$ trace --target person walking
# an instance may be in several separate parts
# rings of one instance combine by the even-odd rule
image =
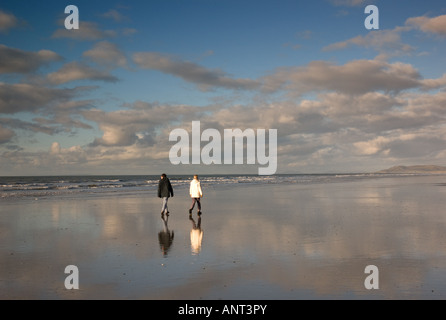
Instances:
[[[158,187],[158,197],[163,199],[162,209],[161,214],[164,215],[164,213],[169,214],[168,207],[168,205],[167,207],[169,197],[173,197],[174,195],[173,188],[170,182],[165,173],[164,172],[161,176]]]
[[[203,195],[200,182],[197,175],[194,175],[194,179],[191,181],[190,186],[190,195],[192,199],[192,205],[190,209],[189,210],[189,214],[193,214],[192,213],[196,203],[197,205],[198,211],[198,215],[201,215],[201,201],[200,201],[203,196]]]

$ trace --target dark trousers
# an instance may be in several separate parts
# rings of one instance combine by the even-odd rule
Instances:
[[[197,203],[198,211],[201,211],[201,205],[200,198],[192,198],[192,205],[190,209],[191,210],[193,210],[195,206],[196,202]]]

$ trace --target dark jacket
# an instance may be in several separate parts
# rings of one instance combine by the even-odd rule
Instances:
[[[165,197],[173,197],[174,195],[173,189],[171,185],[170,181],[167,177],[163,179],[160,179],[158,189],[158,197],[162,198]]]

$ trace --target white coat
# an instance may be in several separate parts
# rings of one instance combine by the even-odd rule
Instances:
[[[191,198],[201,198],[203,195],[200,183],[198,180],[195,179],[191,181],[190,186],[190,194]]]

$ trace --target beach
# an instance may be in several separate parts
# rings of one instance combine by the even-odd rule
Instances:
[[[0,299],[125,299],[180,300],[246,299],[253,300],[344,299],[446,299],[446,216],[444,210],[446,195],[446,175],[415,175],[395,177],[386,176],[328,183],[296,184],[242,184],[203,186],[202,215],[198,217],[195,209],[191,219],[188,212],[191,201],[186,188],[178,188],[168,204],[170,213],[167,221],[161,218],[161,199],[157,198],[155,192],[117,192],[64,194],[55,196],[0,199]],[[77,266],[79,273],[79,289],[68,290],[64,284],[68,275],[64,271],[68,265]],[[367,289],[364,283],[368,275],[364,269],[370,265],[376,266],[379,271],[379,289]]]

